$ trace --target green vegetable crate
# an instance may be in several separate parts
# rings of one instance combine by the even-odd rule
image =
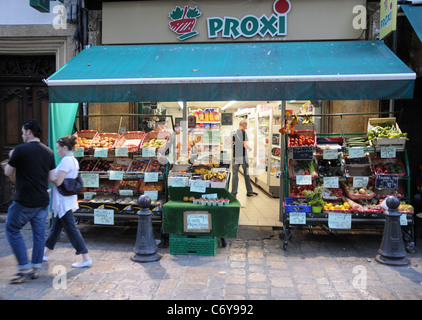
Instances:
[[[402,133],[396,121],[396,117],[392,117],[388,118],[372,118],[368,119],[368,139],[372,140],[371,139],[371,134],[370,132],[374,127],[381,126],[388,123],[392,125],[390,130],[383,130],[384,135],[385,133],[389,137],[377,137],[373,140],[371,142],[374,147],[395,146],[404,147],[407,139],[405,134]]]
[[[218,247],[218,238],[214,236],[204,235],[185,235],[169,234],[169,242],[170,254],[175,255],[193,255],[214,256]]]

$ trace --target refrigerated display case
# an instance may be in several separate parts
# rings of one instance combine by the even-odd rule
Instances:
[[[260,165],[265,164],[262,166],[258,166],[259,174],[253,177],[256,184],[273,197],[279,197],[280,183],[280,158],[281,154],[280,141],[281,137],[279,131],[281,127],[281,111],[277,109],[273,109],[265,112],[259,113],[259,123],[257,135],[258,135],[257,154],[257,160]]]

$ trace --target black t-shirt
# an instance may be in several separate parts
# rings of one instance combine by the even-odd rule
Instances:
[[[52,150],[40,142],[32,141],[17,146],[14,150],[12,156],[9,161],[9,165],[13,166],[16,170],[16,193],[13,199],[23,206],[32,208],[48,206],[50,201],[48,191],[48,177],[49,171],[55,169],[55,163],[54,154]]]

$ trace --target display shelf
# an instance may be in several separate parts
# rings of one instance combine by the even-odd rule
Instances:
[[[351,229],[358,225],[368,225],[384,224],[385,217],[382,211],[372,210],[361,212],[351,209],[350,212],[344,211],[324,212],[320,213],[290,212],[281,206],[285,200],[291,196],[291,185],[295,179],[289,166],[292,156],[292,150],[286,147],[283,155],[284,173],[284,195],[280,202],[281,210],[280,218],[283,222],[283,230],[280,236],[283,242],[283,248],[286,249],[291,236],[290,226],[294,227],[323,225],[333,229]],[[385,146],[367,146],[360,148],[359,146],[347,147],[342,144],[337,150],[338,154],[343,153],[345,161],[343,164],[346,170],[338,179],[340,189],[347,183],[353,183],[356,177],[356,186],[369,184],[374,189],[375,193],[367,192],[362,189],[361,193],[351,195],[348,191],[344,196],[358,201],[364,198],[368,201],[379,201],[389,194],[388,189],[376,189],[381,185],[374,185],[374,181],[378,178],[371,159],[381,159],[381,152],[392,152],[390,149],[386,151]],[[386,181],[395,187],[396,180],[401,202],[410,203],[410,175],[408,157],[405,145],[394,147],[393,154],[397,157],[395,161],[403,172],[385,175],[396,177]],[[407,212],[402,214],[401,223],[403,231],[409,243],[410,249],[414,244],[414,214]],[[316,137],[330,137],[339,136],[343,139],[348,136],[366,136],[366,133],[330,133],[328,134],[316,134]],[[324,178],[319,175],[310,177],[309,181],[311,185],[303,188],[310,188],[315,187],[315,180],[320,185]],[[321,150],[317,144],[313,150],[313,160],[321,156]],[[287,147],[290,141],[289,136],[285,134],[284,143]],[[380,200],[375,190],[382,190],[384,195]],[[384,153],[385,162],[391,159],[386,158]],[[324,116],[340,116],[336,115],[321,115]],[[368,170],[364,171],[365,164]],[[363,159],[366,164],[359,160]]]

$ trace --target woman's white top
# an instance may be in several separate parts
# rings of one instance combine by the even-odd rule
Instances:
[[[78,195],[65,196],[60,193],[55,185],[53,185],[53,205],[54,217],[62,218],[68,210],[76,211],[79,208],[77,200]],[[57,177],[58,172],[62,171],[66,172],[66,178],[76,178],[78,174],[79,168],[79,163],[72,154],[68,154],[67,156],[63,157],[58,165],[55,170],[55,174]]]

